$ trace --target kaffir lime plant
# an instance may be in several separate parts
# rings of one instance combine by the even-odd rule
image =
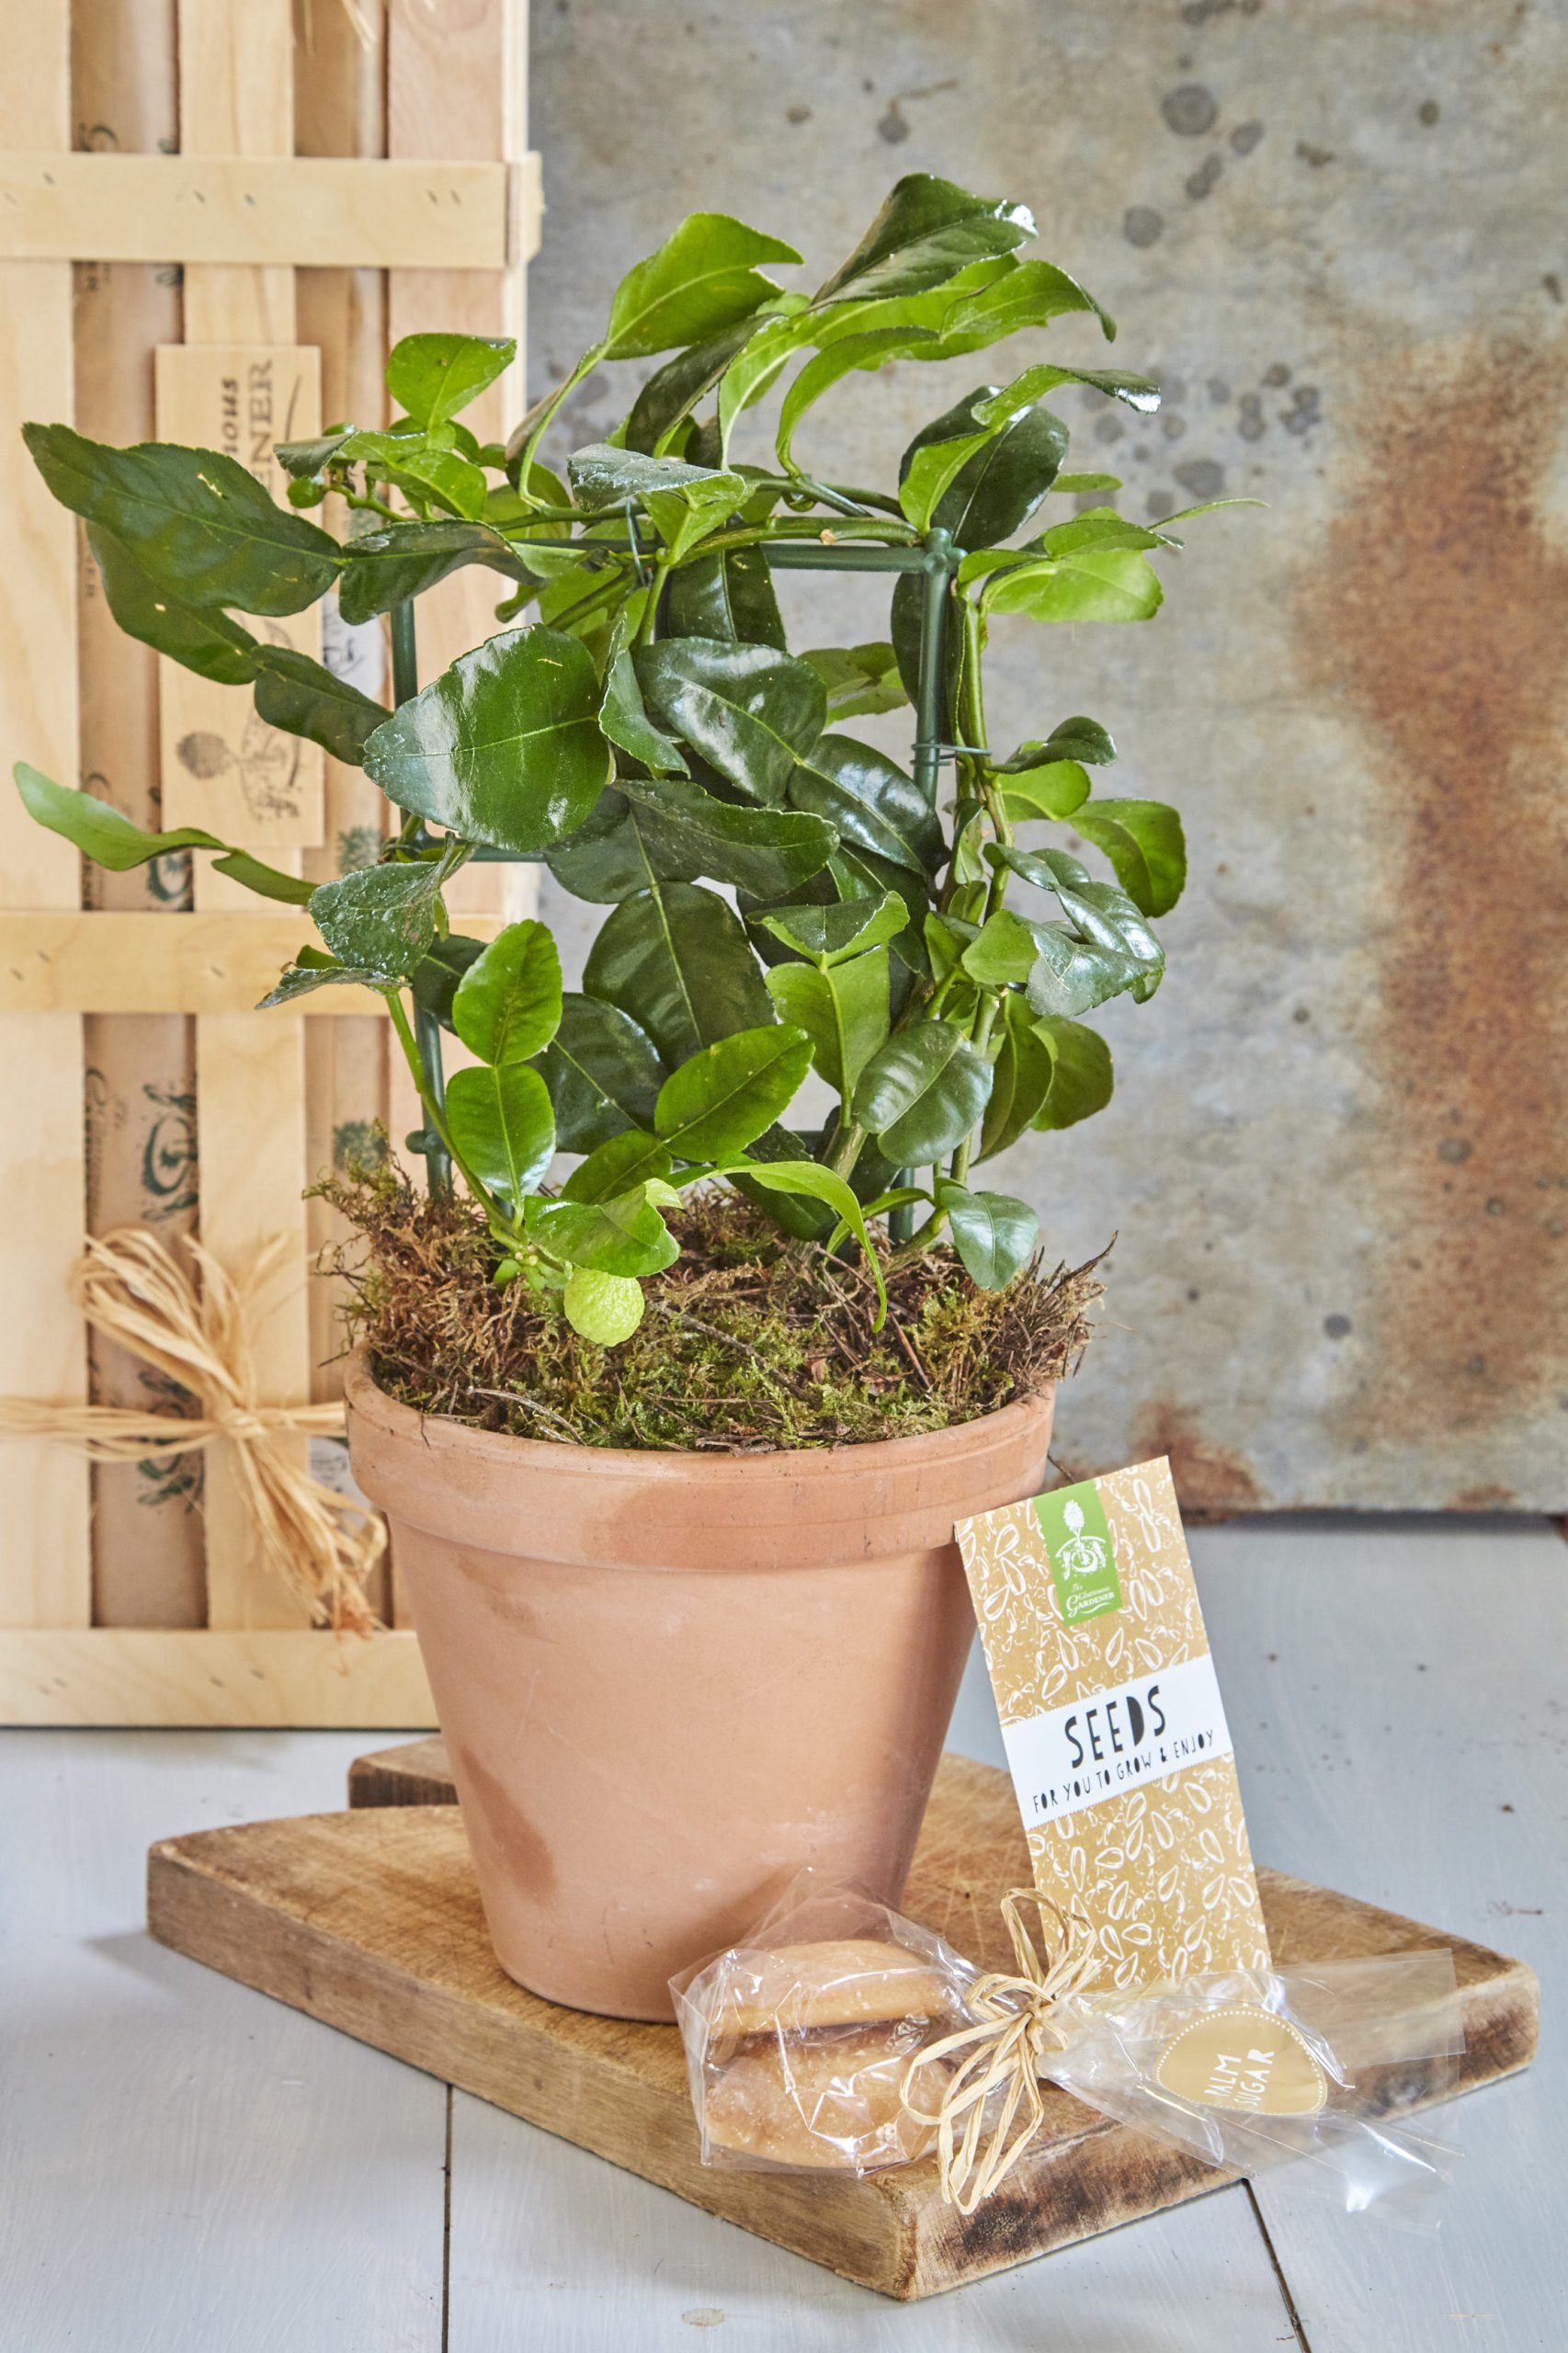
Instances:
[[[52,494],[82,517],[119,625],[208,678],[252,688],[261,718],[363,767],[393,804],[395,825],[377,862],[313,888],[195,828],[155,834],[21,766],[17,779],[32,814],[116,870],[188,847],[267,897],[307,907],[324,945],[303,947],[266,1003],[350,983],[382,995],[424,1102],[431,1156],[460,1170],[493,1236],[496,1278],[555,1294],[576,1329],[609,1346],[636,1329],[644,1279],[679,1255],[664,1213],[691,1186],[720,1177],[835,1248],[889,1215],[896,1250],[921,1251],[947,1231],[976,1285],[1007,1286],[1035,1251],[1033,1211],[971,1178],[1026,1130],[1066,1127],[1109,1099],[1110,1055],[1083,1017],[1119,994],[1150,998],[1165,965],[1151,923],[1175,904],[1185,875],[1180,822],[1165,804],[1091,792],[1115,747],[1099,722],[1050,712],[1018,749],[988,745],[981,666],[992,619],[1130,621],[1152,617],[1163,593],[1149,556],[1180,542],[1096,504],[1020,540],[1051,494],[1112,492],[1112,478],[1064,472],[1069,431],[1046,403],[1061,385],[1085,384],[1147,414],[1159,393],[1145,378],[1034,362],[956,401],[915,437],[885,490],[819,481],[798,451],[813,404],[851,372],[968,355],[1078,313],[1115,328],[1091,295],[1051,262],[1017,257],[1035,227],[1028,210],[919,175],[901,180],[858,247],[813,294],[783,290],[767,268],[801,260],[792,246],[722,215],[695,214],[617,288],[604,335],[505,444],[479,444],[460,414],[515,357],[511,344],[436,334],[403,340],[387,363],[394,421],[281,449],[281,504],[227,455],[154,443],[117,450],[56,425],[28,427],[28,444]],[[578,991],[566,992],[549,928],[523,920],[486,943],[450,931],[441,892],[465,860],[487,854],[544,860],[565,889],[607,909]],[[801,564],[889,572],[893,583],[888,641],[789,652],[771,574]],[[306,654],[263,642],[234,615],[284,616],[332,597],[349,624],[391,615],[396,709],[391,712]],[[494,635],[418,691],[413,664],[416,599],[456,569],[479,563],[509,583]],[[577,451],[560,480],[538,455],[555,412],[591,370],[665,355],[609,439]],[[915,774],[845,731],[846,721],[917,702]],[[789,370],[770,463],[744,456],[754,407]],[[837,1103],[818,1133],[791,1126],[791,1104],[813,1069]],[[335,497],[353,512],[341,540],[301,513]],[[442,1028],[479,1058],[441,1085]],[[1058,845],[1065,825],[1108,860],[1112,881]],[[582,1155],[558,1189],[546,1183],[557,1153]]]

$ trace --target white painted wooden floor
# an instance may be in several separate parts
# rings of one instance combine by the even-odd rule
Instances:
[[[1568,1810],[1568,1545],[1547,1525],[1313,1521],[1199,1529],[1193,1543],[1260,1857],[1527,1957],[1543,1977],[1546,2047],[1535,2070],[1449,2109],[1465,2156],[1435,2241],[1337,2215],[1281,2186],[1238,2188],[943,2299],[900,2308],[694,2211],[665,2193],[151,1944],[142,1927],[143,1852],[159,1835],[336,1805],[362,1735],[8,1733],[0,1736],[0,2345],[12,2353],[676,2353],[708,2329],[720,2348],[1086,2353],[1559,2353],[1568,2336],[1568,2079],[1556,2027],[1563,1983],[1564,1819]],[[971,1672],[952,1744],[1001,1761],[986,1686]]]

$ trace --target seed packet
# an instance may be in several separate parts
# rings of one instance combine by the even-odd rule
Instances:
[[[1087,1922],[1108,1986],[1121,1992],[1187,1972],[1267,1966],[1269,1950],[1224,1711],[1167,1462],[1160,1459],[959,1522],[956,1532],[973,1598],[1037,1885],[1042,1895]]]

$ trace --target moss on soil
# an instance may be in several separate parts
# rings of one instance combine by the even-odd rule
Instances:
[[[1041,1389],[1074,1370],[1090,1336],[1088,1311],[1101,1292],[1094,1265],[1043,1276],[1040,1260],[1000,1294],[977,1291],[947,1245],[885,1270],[891,1304],[883,1331],[872,1332],[876,1289],[858,1251],[842,1258],[782,1235],[763,1214],[726,1189],[697,1194],[667,1217],[684,1249],[675,1266],[646,1282],[644,1322],[628,1342],[606,1350],[574,1334],[555,1302],[517,1282],[498,1291],[490,1279],[494,1252],[481,1217],[460,1199],[430,1200],[392,1165],[328,1180],[318,1188],[365,1238],[366,1253],[338,1252],[334,1267],[350,1279],[350,1336],[366,1346],[377,1382],[401,1403],[478,1427],[598,1447],[743,1451],[857,1443],[927,1432],[963,1423]]]

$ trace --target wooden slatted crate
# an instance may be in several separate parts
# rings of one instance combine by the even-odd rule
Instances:
[[[320,880],[339,870],[339,844],[381,813],[363,779],[255,722],[247,697],[112,642],[75,523],[43,490],[18,438],[25,419],[72,420],[106,438],[158,438],[224,445],[276,489],[272,443],[313,430],[328,404],[369,423],[386,343],[416,329],[514,335],[520,358],[474,422],[491,435],[521,410],[524,278],[541,213],[536,158],[526,151],[526,0],[476,0],[457,21],[416,0],[387,0],[371,56],[337,0],[305,12],[299,120],[291,0],[142,0],[128,13],[37,0],[0,92],[0,496],[11,545],[0,588],[0,753],[131,804],[134,790],[84,755],[84,734],[113,736],[100,711],[158,707],[135,817],[219,826],[273,863]],[[90,1215],[83,1025],[131,1060],[192,1029],[202,1242],[233,1271],[282,1234],[289,1256],[256,1328],[264,1397],[280,1404],[330,1393],[331,1312],[308,1286],[307,1260],[326,1229],[301,1188],[330,1157],[336,1114],[347,1104],[401,1115],[379,1009],[330,990],[282,1012],[252,1009],[298,944],[302,926],[197,864],[192,904],[156,909],[118,894],[87,907],[77,853],[28,821],[8,787],[0,801],[0,1030],[13,1107],[4,1144],[7,1213],[0,1242],[0,1392],[62,1403],[124,1394],[112,1362],[92,1361],[66,1288]],[[125,1485],[52,1445],[13,1440],[0,1448],[0,1722],[424,1726],[434,1721],[419,1654],[390,1592],[390,1630],[362,1643],[324,1634],[263,1565],[220,1452],[209,1458],[187,1600]],[[75,358],[72,295],[82,268],[178,286],[184,338],[115,352],[111,304]],[[420,612],[426,675],[493,628],[483,581],[449,581]],[[528,875],[479,865],[453,898],[464,928],[484,935],[524,908]],[[153,93],[123,136],[97,137],[92,90],[140,78]],[[151,152],[159,72],[177,97],[178,153]],[[118,432],[100,419],[135,415],[142,399],[146,424]]]

